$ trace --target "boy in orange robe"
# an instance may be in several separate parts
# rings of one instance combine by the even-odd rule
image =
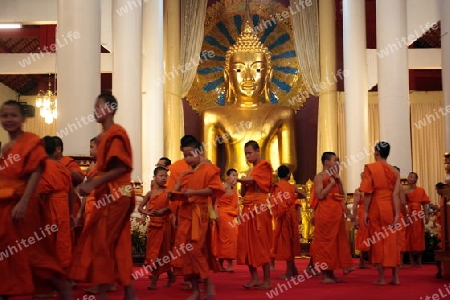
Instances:
[[[125,300],[134,300],[136,296],[131,277],[133,265],[131,251],[130,215],[134,209],[134,193],[131,185],[132,153],[129,137],[123,127],[114,123],[114,115],[117,110],[118,104],[116,98],[109,94],[100,94],[97,98],[94,112],[97,122],[102,124],[103,131],[99,137],[97,159],[98,177],[80,184],[78,190],[81,196],[86,196],[95,190],[96,203],[89,222],[84,229],[80,237],[79,243],[76,247],[74,258],[69,274],[72,279],[98,284],[98,299],[102,300],[106,299],[106,292],[112,283],[116,281],[125,287]]]
[[[411,265],[414,267],[422,267],[422,253],[425,249],[425,227],[423,219],[425,215],[425,224],[429,223],[429,210],[428,205],[430,201],[428,196],[423,188],[417,186],[418,175],[414,172],[410,172],[408,178],[407,178],[409,186],[405,191],[406,197],[406,201],[408,208],[408,215],[412,222],[406,229],[406,247],[410,254]],[[414,260],[414,253],[418,253],[417,261]],[[421,210],[423,205],[423,211]]]
[[[222,195],[224,191],[220,177],[220,169],[216,166],[204,160],[201,144],[195,140],[183,145],[182,149],[186,162],[192,169],[181,174],[172,195],[172,200],[181,200],[178,209],[178,228],[176,234],[174,252],[179,248],[185,247],[188,251],[178,258],[174,260],[174,267],[181,268],[181,274],[190,280],[192,285],[193,293],[189,299],[198,299],[200,296],[199,281],[200,279],[205,281],[206,294],[204,298],[208,299],[214,296],[214,288],[209,275],[209,264],[208,259],[216,259],[204,250],[210,250],[210,245],[207,244],[207,236],[209,229],[209,220],[210,216],[208,207],[209,197],[217,197]],[[195,150],[199,149],[200,153]]]
[[[288,182],[291,172],[287,166],[282,165],[278,168],[277,172],[279,180],[274,190],[273,195],[283,194],[283,201],[279,201],[278,204],[272,207],[272,211],[276,222],[273,239],[272,255],[275,259],[286,261],[286,273],[276,278],[281,279],[292,278],[293,276],[298,275],[295,265],[295,256],[300,253],[300,245],[298,225],[299,222],[298,213],[295,207],[295,203],[297,199],[297,192],[294,186]]]
[[[12,100],[4,102],[0,109],[0,120],[2,126],[9,136],[9,142],[1,148],[0,163],[0,282],[0,299],[5,300],[10,296],[31,294],[36,292],[36,288],[43,287],[43,283],[50,283],[49,289],[44,292],[51,291],[51,286],[60,292],[62,299],[71,299],[71,292],[69,283],[61,279],[63,272],[57,261],[51,235],[55,233],[58,229],[56,225],[52,226],[42,220],[40,212],[39,196],[36,190],[47,156],[41,139],[36,135],[22,130],[22,125],[25,121],[24,111],[19,102]]]
[[[157,259],[162,259],[167,256],[168,258],[173,245],[173,237],[174,232],[172,223],[170,217],[170,211],[167,191],[165,186],[167,181],[167,169],[164,167],[158,167],[154,170],[153,189],[146,194],[138,209],[140,213],[150,217],[150,221],[148,225],[147,233],[146,264],[150,265],[150,268],[153,274],[151,283],[148,289],[155,290],[160,274],[167,272],[168,280],[166,287],[170,287],[171,284],[175,282],[175,277],[172,271],[170,262],[166,262],[161,266],[156,265]]]
[[[400,205],[399,193],[400,185],[400,176],[398,171],[386,161],[390,151],[390,146],[388,142],[381,141],[375,145],[375,163],[365,165],[362,183],[359,189],[364,193],[365,200],[364,207],[364,221],[369,229],[369,235],[373,242],[371,246],[371,261],[378,270],[379,277],[374,285],[385,285],[384,270],[387,267],[392,268],[393,274],[391,284],[396,285],[400,284],[398,273],[400,261],[399,248],[398,250],[396,231],[401,229],[398,220]]]
[[[71,174],[65,166],[60,162],[52,158],[56,148],[56,144],[53,138],[49,136],[43,138],[46,152],[49,157],[46,161],[45,169],[40,178],[37,189],[43,200],[47,218],[50,224],[57,224],[58,230],[54,239],[57,257],[61,266],[65,269],[69,268],[72,258],[72,251],[71,228],[73,224],[71,224],[71,216],[73,201],[72,192],[72,179]]]
[[[237,180],[242,184],[241,193],[243,197],[243,207],[240,216],[238,236],[237,264],[248,266],[251,277],[251,281],[243,286],[246,288],[270,289],[270,253],[273,236],[272,217],[268,205],[268,193],[270,193],[273,187],[273,169],[269,162],[261,159],[260,148],[257,142],[251,140],[244,145],[246,160],[253,165],[248,175]],[[258,281],[257,267],[263,267],[263,272],[264,280],[261,285]]]
[[[352,218],[355,222],[354,226],[357,231],[355,241],[355,247],[360,253],[360,261],[358,267],[361,269],[367,268],[365,266],[365,257],[369,255],[370,247],[363,241],[367,241],[369,236],[368,229],[364,222],[364,194],[357,188],[354,193],[353,204]],[[363,177],[363,173],[361,173],[361,181]]]
[[[73,193],[73,197],[74,199],[73,204],[73,208],[72,212],[71,217],[74,223],[80,209],[82,205],[81,200],[76,192],[76,188],[84,179],[84,174],[76,160],[68,156],[63,156],[63,142],[61,138],[57,136],[52,136],[56,143],[56,150],[52,157],[58,160],[64,165],[68,168],[72,175]],[[82,227],[78,226],[73,228],[72,235],[72,244],[76,245],[82,230]]]
[[[217,214],[218,218],[217,222],[218,232],[216,244],[217,250],[217,256],[219,260],[220,268],[220,272],[233,272],[232,260],[236,259],[237,251],[237,243],[238,227],[235,220],[238,215],[238,202],[239,198],[236,186],[238,175],[237,170],[233,169],[229,169],[226,173],[227,177],[226,181],[224,185],[225,193],[215,201]],[[223,266],[224,260],[228,260],[228,267],[226,270]]]
[[[312,256],[315,263],[326,264],[326,270],[322,270],[322,283],[340,283],[345,282],[334,275],[334,270],[341,268],[347,273],[353,269],[353,264],[350,252],[350,247],[347,236],[344,214],[344,208],[342,203],[343,185],[338,173],[331,170],[339,170],[336,166],[337,162],[337,155],[333,152],[324,152],[321,159],[323,166],[323,171],[317,174],[314,179],[315,196],[319,201],[315,213],[315,224]]]

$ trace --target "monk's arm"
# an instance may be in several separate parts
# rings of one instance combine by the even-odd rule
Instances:
[[[355,216],[356,216],[358,207],[358,204],[361,197],[361,192],[357,189],[354,194],[352,210],[352,215]]]
[[[405,216],[407,215],[406,202],[405,193],[403,188],[400,188],[399,192],[400,202],[400,211],[402,212],[403,216]]]
[[[372,194],[366,194],[365,192],[364,197],[364,214],[366,215],[368,212],[369,207],[371,202]]]
[[[325,199],[332,188],[334,184],[331,183],[327,185],[328,186],[324,188],[323,185],[323,180],[321,175],[316,175],[315,179],[314,180],[315,192],[318,199],[321,200]]]
[[[36,170],[32,172],[30,176],[24,193],[20,200],[15,206],[12,211],[11,216],[14,220],[18,220],[22,219],[25,215],[28,205],[29,201],[35,190],[38,184],[39,179],[42,171],[42,167],[40,165]]]
[[[140,205],[139,204],[138,210],[141,214],[148,215],[149,213],[145,210],[144,209],[145,206],[148,202],[151,196],[152,191],[149,191],[143,198],[143,200]]]
[[[395,218],[398,218],[400,210],[400,177],[398,173],[396,182],[393,193],[394,209],[394,214]]]
[[[428,220],[429,220],[429,204],[427,203],[423,203],[424,211],[425,215],[425,219]]]
[[[208,196],[212,194],[213,193],[213,189],[211,188],[206,188],[202,189],[195,190],[189,189],[187,189],[184,194],[189,197],[192,196]]]
[[[39,180],[42,172],[42,167],[40,166],[33,172],[32,172],[30,176],[24,193],[20,201],[25,201],[26,205],[36,189]]]
[[[71,217],[73,214],[73,209],[75,198],[75,196],[73,186],[71,186],[69,190],[69,204],[69,213]],[[85,213],[84,212],[84,203],[85,201],[83,199],[82,205],[80,211],[82,210],[81,214]]]
[[[109,171],[108,171],[103,175],[98,177],[91,182],[92,185],[94,189],[101,185],[105,184],[112,181],[116,179],[122,175],[130,171],[130,168],[129,168],[119,160],[115,160],[115,161],[112,165]]]
[[[77,172],[73,171],[70,169],[68,170],[71,172],[72,176],[72,182],[74,186],[76,186],[82,182],[83,182],[84,178],[83,175]]]
[[[239,182],[245,184],[252,184],[254,181],[253,177],[249,176],[245,177],[242,177],[236,180]]]

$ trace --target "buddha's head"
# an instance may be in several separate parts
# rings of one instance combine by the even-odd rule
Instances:
[[[226,90],[227,101],[235,103],[255,105],[259,102],[269,102],[269,88],[272,74],[271,63],[271,55],[268,49],[259,41],[258,37],[254,34],[249,21],[245,21],[244,29],[234,45],[229,48],[226,54],[224,74]]]

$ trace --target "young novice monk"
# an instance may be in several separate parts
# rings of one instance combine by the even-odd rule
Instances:
[[[216,207],[218,218],[217,223],[218,227],[217,244],[217,256],[219,260],[220,268],[220,272],[233,272],[232,260],[236,259],[237,251],[237,242],[238,226],[231,226],[238,215],[238,194],[236,186],[238,175],[237,171],[234,169],[230,169],[226,172],[227,178],[224,185],[225,193],[220,197],[216,199]],[[227,260],[228,264],[227,270],[223,266],[224,260]]]
[[[272,250],[272,255],[275,259],[286,261],[286,271],[284,275],[277,277],[279,279],[291,278],[299,273],[296,269],[294,260],[296,255],[300,253],[300,248],[298,224],[298,214],[295,205],[297,198],[296,188],[288,182],[291,173],[287,166],[282,165],[278,168],[277,172],[279,180],[274,190],[272,200],[279,195],[282,195],[282,201],[278,200],[276,204],[272,204],[272,212],[275,218],[275,226]]]
[[[61,279],[63,272],[57,261],[51,235],[57,232],[58,228],[41,220],[39,198],[36,188],[47,158],[42,141],[36,134],[22,131],[22,126],[25,121],[24,110],[18,101],[8,100],[0,107],[0,119],[3,129],[8,133],[9,141],[1,150],[0,161],[0,248],[4,253],[9,251],[8,257],[0,260],[0,300],[6,300],[9,296],[48,292],[54,289],[60,292],[62,299],[71,299],[70,283]],[[50,283],[49,289],[35,290],[39,287],[43,287],[42,283]],[[17,241],[27,241],[27,247]]]
[[[179,248],[183,243],[188,251],[176,260],[181,260],[181,274],[188,277],[192,284],[193,292],[189,299],[192,300],[200,299],[199,279],[204,280],[206,291],[205,299],[210,299],[215,295],[214,288],[209,277],[209,266],[205,249],[206,238],[208,231],[209,221],[208,198],[214,196],[218,197],[222,195],[224,191],[220,177],[220,168],[203,159],[203,154],[195,151],[199,149],[201,153],[202,145],[195,140],[183,145],[182,149],[186,162],[192,169],[180,175],[177,185],[174,190],[178,195],[174,199],[180,199],[181,201],[178,211],[178,227],[175,240],[175,247]]]
[[[95,105],[95,117],[98,123],[102,123],[103,133],[99,136],[97,157],[98,177],[84,182],[77,188],[81,196],[86,196],[95,190],[96,203],[90,219],[82,233],[74,255],[74,259],[69,273],[70,277],[76,280],[98,284],[98,299],[102,300],[106,299],[106,291],[116,280],[125,287],[125,300],[136,300],[135,292],[131,279],[132,270],[130,216],[134,208],[134,194],[131,187],[132,155],[129,137],[123,127],[114,123],[114,115],[117,110],[118,104],[116,98],[109,94],[102,94],[97,97]]]
[[[164,167],[158,167],[154,169],[153,189],[146,194],[138,209],[140,213],[151,217],[148,225],[147,236],[146,259],[146,264],[150,265],[153,274],[151,283],[148,289],[155,290],[157,282],[161,273],[167,272],[168,280],[166,287],[169,287],[175,281],[175,277],[172,271],[170,262],[158,266],[156,263],[157,259],[162,260],[165,256],[170,257],[170,252],[174,244],[172,244],[174,231],[170,217],[171,212],[169,206],[168,195],[165,186],[167,182],[168,170]]]

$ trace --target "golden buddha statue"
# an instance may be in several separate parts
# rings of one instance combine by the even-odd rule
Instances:
[[[261,148],[261,158],[270,161],[274,169],[283,164],[289,167],[293,173],[296,168],[295,135],[295,127],[294,123],[295,113],[292,108],[269,104],[270,86],[272,72],[271,63],[271,55],[267,47],[262,44],[253,32],[250,21],[250,15],[247,2],[244,29],[234,45],[229,48],[226,54],[225,61],[224,75],[226,91],[226,100],[230,105],[210,109],[203,112],[203,136],[205,156],[215,163],[225,171],[230,168],[235,168],[239,173],[243,173],[250,168],[245,158],[244,145],[248,140],[254,140],[258,142]]]

